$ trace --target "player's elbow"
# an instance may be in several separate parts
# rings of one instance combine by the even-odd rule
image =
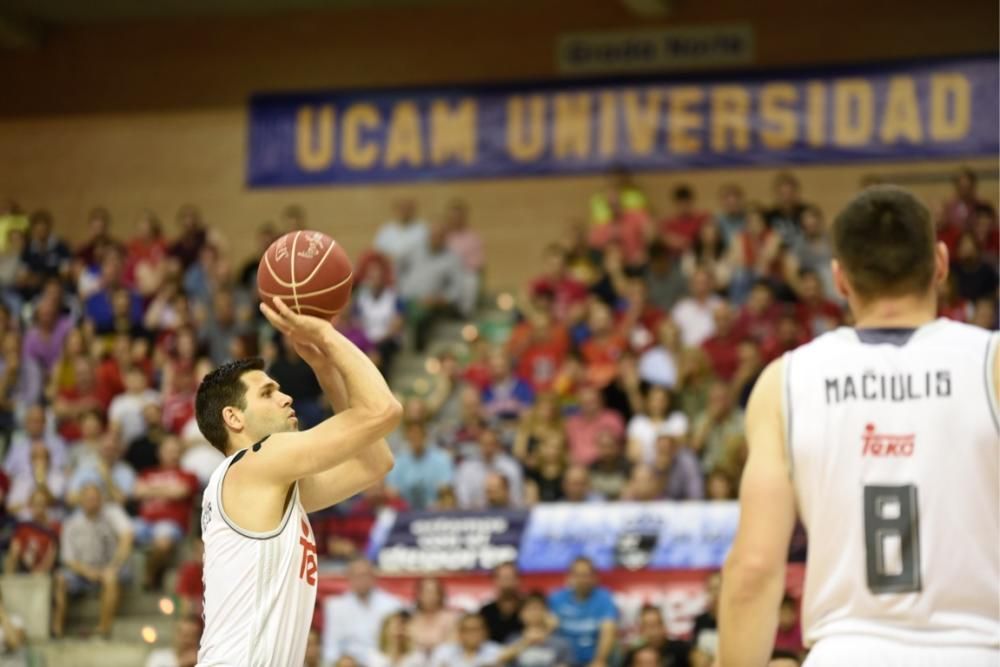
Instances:
[[[377,422],[382,432],[386,435],[395,430],[399,425],[402,419],[403,413],[403,408],[399,401],[394,397],[390,397],[386,402],[373,416],[373,420]]]
[[[379,479],[382,479],[390,473],[394,467],[395,459],[391,451],[388,447],[384,447],[384,451],[381,452],[376,463],[376,473]]]
[[[768,589],[774,582],[783,578],[784,574],[784,563],[782,559],[775,558],[767,554],[759,552],[745,552],[741,553],[734,551],[727,559],[723,569],[723,585],[729,595],[738,600],[748,600],[756,598],[762,591]]]
[[[402,419],[403,409],[399,402],[393,395],[384,400],[372,405],[359,406],[357,414],[377,437],[384,437],[396,429]]]

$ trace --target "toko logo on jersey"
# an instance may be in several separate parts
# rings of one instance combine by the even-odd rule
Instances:
[[[312,541],[310,527],[306,520],[302,519],[301,524],[302,534],[300,537],[300,544],[302,548],[302,557],[299,575],[300,579],[304,579],[309,585],[315,586],[317,579],[316,575],[318,568],[316,555],[317,551],[316,544]]]
[[[894,435],[877,433],[875,425],[869,422],[866,426],[862,436],[863,444],[862,456],[885,457],[909,457],[913,455],[915,444],[915,434]]]

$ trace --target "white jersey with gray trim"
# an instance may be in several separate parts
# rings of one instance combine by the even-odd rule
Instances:
[[[993,379],[997,334],[941,318],[916,329],[837,329],[784,356],[783,412],[786,422],[786,444],[800,516],[808,531],[808,551],[802,617],[803,634],[808,646],[827,637],[876,636],[913,645],[1000,647],[1000,422]]]
[[[203,495],[202,526],[204,545],[204,628],[196,667],[300,667],[303,662],[316,599],[317,567],[315,540],[307,515],[299,499],[298,483],[294,486],[279,527],[265,533],[242,530],[226,514],[221,503],[221,489],[226,473],[249,450],[241,450],[221,463],[211,476]]]

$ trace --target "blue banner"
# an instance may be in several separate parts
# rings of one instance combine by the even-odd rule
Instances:
[[[540,505],[534,509],[522,539],[518,562],[521,571],[566,571],[576,557],[589,557],[599,569],[683,569],[720,568],[734,538],[738,521],[738,503],[682,502],[655,502],[657,503],[565,504]]]
[[[998,153],[998,63],[995,56],[812,71],[758,72],[728,76],[700,75],[637,81],[564,81],[521,85],[394,90],[364,90],[256,95],[250,103],[248,182],[254,187],[503,177],[600,172],[616,166],[639,170],[669,170],[742,166],[992,156]]]
[[[387,512],[380,517],[372,531],[368,555],[385,572],[469,571],[489,570],[504,562],[515,561],[523,572],[563,572],[579,556],[589,557],[600,570],[720,568],[735,536],[739,512],[737,503],[682,502],[624,503],[556,503],[539,505],[530,510],[459,512]]]

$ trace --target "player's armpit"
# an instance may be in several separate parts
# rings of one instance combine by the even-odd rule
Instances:
[[[794,493],[784,449],[784,425],[781,407],[782,377],[782,362],[778,359],[765,370],[754,389],[747,409],[746,428],[749,456],[740,484],[740,520],[737,534],[723,571],[719,626],[721,666],[765,665],[770,656],[777,627],[779,606],[784,590],[787,554],[796,516]]]
[[[307,513],[327,508],[349,498],[366,489],[385,477],[392,468],[394,459],[387,442],[383,439],[364,448],[354,457],[330,469],[302,479],[299,484],[300,499]]]
[[[241,483],[256,483],[283,488],[294,482],[330,469],[355,457],[360,451],[388,435],[397,425],[401,416],[401,409],[398,403],[393,403],[380,413],[356,408],[348,409],[305,431],[276,433],[267,438],[267,444],[245,455],[238,466],[233,466],[226,480],[236,473]]]

